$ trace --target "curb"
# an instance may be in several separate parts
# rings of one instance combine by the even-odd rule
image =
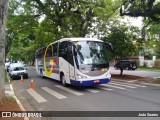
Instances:
[[[148,83],[142,83],[140,84],[151,86],[160,87],[160,84],[156,84]]]
[[[13,97],[16,101],[18,105],[22,112],[23,111],[27,111],[25,109],[18,98],[16,97],[14,92],[13,87],[12,85],[9,77],[7,73],[7,76],[9,84],[10,90],[9,91],[9,95]],[[24,120],[29,120],[29,118],[28,117],[24,117]],[[6,88],[5,87],[5,89],[6,89]],[[6,94],[6,93],[5,92],[5,94]]]
[[[139,81],[137,80],[128,80],[130,81],[117,79],[113,79],[110,81],[114,80],[113,81],[123,82],[130,83],[134,83],[135,81]],[[142,82],[142,83],[139,84],[150,86],[160,87],[160,84],[147,83]]]
[[[112,80],[115,81],[124,82],[129,83],[129,81],[125,80],[117,79],[111,78],[111,82]]]

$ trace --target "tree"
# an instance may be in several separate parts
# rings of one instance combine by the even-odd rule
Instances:
[[[130,31],[129,27],[124,25],[125,24],[118,24],[114,23],[114,24],[109,30],[109,32],[108,36],[103,38],[103,40],[108,42],[112,43],[112,44],[114,48],[114,53],[113,58],[114,58],[118,61],[120,61],[120,75],[124,74],[123,73],[123,67],[124,69],[122,62],[122,60],[128,58],[128,56],[130,56],[135,52],[135,48],[133,42],[133,41],[137,39],[135,38],[134,34],[130,33],[129,31]]]
[[[17,54],[20,54],[18,49],[22,49],[24,54],[22,57],[18,55],[21,60],[29,61],[34,58],[34,54],[25,57],[29,53],[35,53],[35,50],[59,39],[65,37],[85,37],[90,32],[92,27],[95,22],[101,23],[95,28],[99,27],[102,22],[100,21],[107,21],[115,12],[114,7],[119,5],[116,0],[114,2],[111,0],[106,1],[102,0],[94,0],[96,1],[91,0],[85,1],[87,0],[70,0],[66,1],[52,0],[24,0],[20,2],[19,0],[11,0],[10,2],[9,15],[9,19],[7,23],[7,42],[8,40],[7,49],[9,51],[8,56],[16,59]],[[30,41],[31,35],[35,39]],[[19,44],[18,48],[16,44]],[[94,20],[97,19],[97,21]]]
[[[123,1],[122,5],[120,9],[120,15],[123,16],[125,15],[133,17],[137,17],[141,16],[146,18],[146,17],[153,21],[158,23],[159,21],[160,23],[160,2],[157,0],[121,0]]]
[[[4,67],[5,59],[5,42],[6,44],[5,40],[6,42],[5,38],[6,22],[6,17],[8,5],[8,0],[1,0],[0,3],[0,102],[4,96],[4,87],[5,71],[5,65]]]

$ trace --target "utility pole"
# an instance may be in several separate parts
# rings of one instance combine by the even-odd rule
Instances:
[[[6,23],[6,19],[8,8],[8,0],[0,0],[0,101],[1,101],[5,94],[5,44],[6,40],[5,39]]]

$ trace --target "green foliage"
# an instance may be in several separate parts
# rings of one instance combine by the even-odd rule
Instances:
[[[112,44],[114,47],[114,58],[121,59],[127,58],[127,57],[132,55],[135,51],[134,52],[135,48],[135,47],[133,43],[133,40],[136,40],[134,35],[130,33],[129,32],[129,27],[128,27],[124,25],[120,25],[116,26],[116,25],[111,27],[109,31],[110,31],[110,33],[106,38],[102,38],[106,41],[112,43]]]
[[[160,68],[160,60],[156,60],[154,64],[154,65],[156,68]]]
[[[126,15],[134,17],[138,17],[141,16],[145,18],[150,18],[148,19],[157,23],[159,23],[160,19],[160,1],[158,0],[129,0],[131,1],[122,0],[122,6],[124,6],[120,8],[120,14],[121,16]],[[123,8],[125,9],[122,9]]]
[[[125,24],[115,24],[109,29],[110,33],[107,37],[103,38],[104,41],[112,43],[112,44],[114,47],[114,53],[113,58],[117,59],[115,60],[120,60],[120,61],[127,58],[132,55],[135,51],[135,47],[133,43],[133,40],[135,40],[135,36],[129,32],[129,27],[124,25]],[[123,73],[123,68],[122,63],[120,66],[121,74]]]
[[[35,50],[63,37],[84,37],[94,29],[90,30],[92,29],[94,24],[101,26],[101,31],[104,31],[106,29],[104,25],[111,16],[115,16],[117,13],[117,8],[120,3],[118,0],[113,1],[111,0],[106,1],[102,0],[95,0],[97,1],[89,0],[67,0],[69,1],[47,0],[42,1],[40,0],[27,0],[23,1],[15,0],[10,0],[10,4],[8,17],[7,28],[7,42],[6,51],[10,59],[16,60],[22,60],[27,62],[29,61],[33,61]],[[29,36],[33,36],[33,40],[31,37]]]

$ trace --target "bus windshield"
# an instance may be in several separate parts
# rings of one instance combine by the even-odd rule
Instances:
[[[103,42],[93,41],[77,41],[75,42],[76,50],[76,55],[75,59],[78,69],[81,66],[87,65],[91,65],[94,66],[92,65],[99,67],[97,66],[101,67],[99,66],[105,67],[109,67],[109,63],[107,57],[107,50],[104,43]]]

